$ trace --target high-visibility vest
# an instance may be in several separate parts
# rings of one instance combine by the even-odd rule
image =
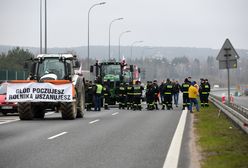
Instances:
[[[97,88],[96,92],[97,94],[101,94],[103,89],[103,86],[100,84],[96,84]]]
[[[190,86],[188,83],[183,83],[182,86],[182,91],[184,94],[188,94],[188,90]]]

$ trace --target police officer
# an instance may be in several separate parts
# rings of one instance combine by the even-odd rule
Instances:
[[[185,107],[189,107],[190,103],[189,96],[188,97],[188,92],[190,85],[188,78],[185,78],[184,83],[182,83],[181,88],[181,90],[183,94],[183,109],[184,111]]]
[[[141,105],[141,101],[142,91],[143,89],[141,85],[139,84],[142,84],[138,81],[136,81],[136,83],[133,87],[133,110],[140,110],[142,109]]]
[[[120,83],[120,85],[117,92],[118,92],[119,102],[119,109],[125,109],[126,103],[127,90],[125,84],[124,83]]]
[[[173,86],[169,78],[167,78],[166,83],[165,83],[163,88],[164,96],[164,100],[162,108],[162,110],[164,110],[166,105],[167,109],[168,110],[173,109],[172,104],[172,98]]]

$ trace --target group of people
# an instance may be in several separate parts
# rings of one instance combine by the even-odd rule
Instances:
[[[130,84],[120,83],[118,87],[117,87],[111,91],[110,84],[110,80],[104,81],[103,86],[100,81],[101,80],[95,80],[94,84],[90,81],[86,81],[86,90],[85,88],[86,96],[86,101],[85,105],[87,111],[91,111],[92,108],[94,108],[94,111],[99,111],[101,110],[101,106],[103,106],[105,110],[109,109],[109,104],[110,104],[114,103],[110,101],[116,101],[116,99],[119,103],[119,109],[123,109],[128,108],[126,109],[140,110],[142,109],[141,102],[142,93],[144,89],[145,88],[141,86],[141,82],[137,80],[135,84],[131,83],[133,82],[128,83]],[[114,92],[115,97],[114,98],[111,96],[111,92]]]
[[[208,98],[210,91],[210,85],[207,79],[201,79],[199,86],[196,81],[191,81],[191,77],[187,77],[181,85],[177,80],[172,80],[172,81],[168,78],[165,83],[164,80],[159,86],[157,80],[152,81],[148,81],[146,86],[145,93],[147,107],[147,110],[152,110],[159,109],[159,104],[163,105],[162,106],[162,110],[166,109],[168,110],[173,109],[173,100],[175,106],[178,107],[179,93],[182,92],[183,105],[183,109],[188,108],[190,112],[193,112],[192,107],[194,105],[196,106],[196,110],[199,111],[199,105],[197,99],[198,95],[200,97],[201,107],[209,107]],[[111,101],[110,85],[110,81],[105,81],[102,86],[101,81],[97,80],[93,83],[90,81],[86,81],[86,108],[89,112],[93,107],[95,111],[100,111],[103,104],[104,109],[109,109],[109,104],[113,101],[119,101],[119,109],[136,110],[142,110],[141,102],[143,98],[144,86],[142,86],[140,81],[136,81],[134,85],[133,82],[127,83],[120,83],[119,86],[111,90],[114,91],[115,99]]]
[[[162,110],[166,109],[168,110],[173,109],[173,105],[172,103],[174,99],[174,105],[178,108],[179,93],[182,92],[183,106],[183,111],[186,107],[191,111],[189,112],[193,112],[192,107],[194,104],[196,107],[197,111],[199,111],[199,105],[197,99],[198,95],[200,98],[201,106],[203,107],[207,107],[209,106],[208,101],[208,99],[211,87],[207,79],[200,79],[201,81],[199,86],[196,81],[191,81],[191,77],[187,77],[189,78],[185,78],[184,82],[180,85],[179,82],[174,80],[172,81],[168,78],[165,83],[163,81],[159,87],[156,80],[152,81],[154,82],[149,81],[147,84],[147,90],[146,94],[147,102],[147,109],[150,110],[158,109],[158,103],[159,101],[162,105]]]

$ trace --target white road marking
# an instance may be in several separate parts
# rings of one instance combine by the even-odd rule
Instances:
[[[92,124],[97,122],[101,120],[98,119],[90,122],[88,123],[91,124]]]
[[[19,119],[10,119],[6,121],[1,121],[1,118],[0,120],[0,125],[3,124],[14,122],[19,121]]]
[[[56,112],[48,112],[44,114],[46,115],[44,116],[48,116],[54,114]]]
[[[183,110],[182,114],[179,121],[178,125],[173,137],[170,147],[165,160],[163,168],[177,168],[179,159],[181,145],[182,143],[183,134],[185,127],[187,114],[187,110]]]
[[[113,116],[119,114],[119,112],[114,113],[112,114]]]
[[[63,132],[61,133],[48,138],[48,140],[50,140],[58,137],[63,135],[67,133],[68,132]]]

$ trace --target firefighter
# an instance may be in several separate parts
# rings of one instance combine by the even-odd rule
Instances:
[[[163,90],[164,96],[164,100],[162,108],[162,110],[164,110],[166,105],[167,110],[173,109],[172,104],[172,98],[173,86],[169,78],[167,78],[166,83],[164,85]]]
[[[120,83],[120,85],[118,89],[119,104],[119,109],[125,109],[126,103],[127,90],[125,85],[123,84],[125,83]]]
[[[157,80],[154,80],[153,82],[154,96],[154,105],[157,111],[158,110],[159,110],[158,106],[159,98],[159,88],[157,82]]]
[[[154,102],[155,101],[154,98],[154,87],[152,83],[153,82],[148,81],[147,84],[146,96],[147,108],[149,110],[153,110],[155,109]]]
[[[130,81],[127,87],[127,110],[132,109],[133,105],[133,83],[131,82]]]
[[[182,83],[181,88],[181,90],[183,94],[183,109],[184,111],[186,106],[188,108],[190,104],[188,93],[188,88],[189,90],[190,84],[188,78],[185,78],[184,83]]]
[[[104,108],[105,110],[109,110],[109,107],[108,106],[110,102],[110,81],[108,80],[109,81],[105,81],[104,84],[103,88],[104,102]]]
[[[133,87],[133,110],[142,110],[141,103],[142,90],[143,90],[142,86],[139,84],[142,84],[138,81],[136,81],[135,85]]]
[[[199,93],[200,100],[201,104],[201,107],[204,107],[204,101],[202,93],[203,87],[204,89],[205,82],[203,78],[200,79]]]
[[[164,80],[163,80],[160,85],[159,87],[159,91],[161,103],[165,102],[164,101],[164,93],[163,92],[164,82],[165,84]]]
[[[208,81],[208,79],[205,79],[204,82],[204,87],[202,89],[202,97],[203,95],[202,99],[203,97],[204,106],[207,107],[209,106],[208,101],[208,99],[210,91],[210,87],[211,87]]]

